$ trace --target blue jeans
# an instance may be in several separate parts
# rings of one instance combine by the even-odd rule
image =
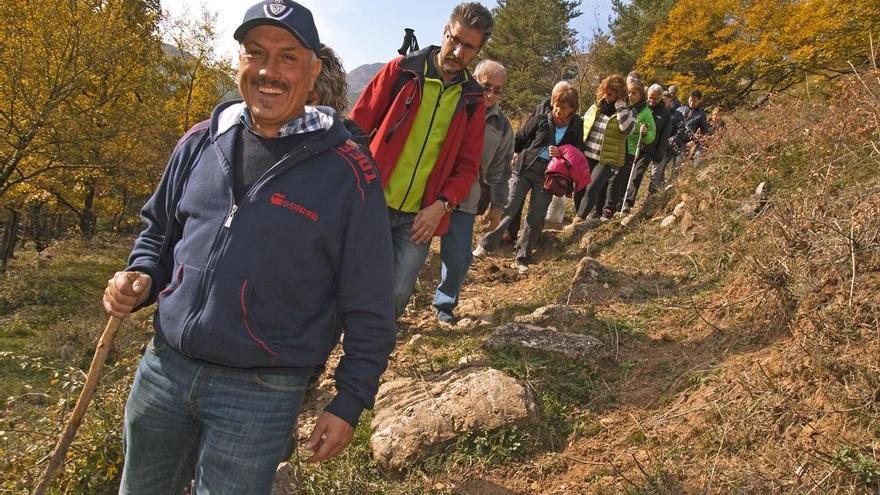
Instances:
[[[441,279],[435,294],[433,305],[437,310],[452,315],[455,308],[458,304],[460,291],[467,272],[472,260],[472,244],[475,215],[456,210],[451,214],[448,232],[441,239]]]
[[[393,270],[393,285],[395,313],[399,318],[405,310],[414,290],[417,278],[426,260],[431,242],[420,244],[413,243],[410,239],[412,227],[416,214],[403,212],[389,208],[389,218],[391,229],[394,261]]]
[[[295,427],[310,371],[287,375],[219,367],[191,360],[170,347],[158,336],[153,338],[139,365],[125,409],[124,434],[125,460],[119,494],[179,494],[195,479],[194,494],[270,494],[277,465],[288,452],[291,435]]]
[[[604,205],[604,210],[609,210],[613,213],[622,209],[622,205],[631,174],[634,164],[634,155],[626,154],[624,166],[608,179],[606,201]]]

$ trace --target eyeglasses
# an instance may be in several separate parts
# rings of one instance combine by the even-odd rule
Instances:
[[[444,30],[444,34],[447,40],[453,44],[453,47],[460,49],[465,52],[470,52],[468,53],[474,54],[479,51],[479,47],[476,47],[464,41],[459,37],[451,33],[451,32],[448,26]]]
[[[487,84],[482,84],[483,90],[483,92],[487,94],[491,93],[497,96],[501,95],[503,90],[502,86],[494,86]]]

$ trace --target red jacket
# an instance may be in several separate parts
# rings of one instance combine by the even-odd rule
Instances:
[[[419,51],[397,58],[386,64],[366,86],[351,112],[350,117],[372,138],[370,149],[379,168],[385,187],[401,154],[421,102],[425,63],[428,55],[439,47],[430,46]],[[429,177],[423,196],[422,207],[430,205],[442,196],[455,206],[470,193],[471,187],[477,177],[482,153],[485,123],[485,106],[482,87],[468,75],[463,85],[460,98],[435,165]],[[438,236],[444,235],[448,228],[448,213],[441,221],[433,235]],[[396,88],[400,89],[392,101],[392,94]]]

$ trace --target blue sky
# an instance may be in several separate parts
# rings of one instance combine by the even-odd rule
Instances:
[[[452,9],[460,0],[436,0],[430,1],[406,0],[298,0],[313,12],[322,42],[334,48],[343,60],[346,70],[351,70],[365,63],[385,62],[395,56],[402,40],[404,27],[414,28],[420,45],[439,44],[443,25]],[[178,15],[188,9],[193,15],[197,15],[204,3],[217,13],[221,43],[217,51],[232,57],[237,53],[237,44],[232,38],[232,33],[240,22],[248,6],[252,5],[252,0],[213,0],[207,3],[203,0],[163,1],[163,7]],[[611,0],[584,0],[580,8],[583,14],[573,21],[573,26],[578,32],[582,42],[589,38],[597,27],[606,29],[611,9]],[[483,0],[483,4],[490,8],[496,5],[496,0]]]

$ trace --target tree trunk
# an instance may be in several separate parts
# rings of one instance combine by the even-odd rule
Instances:
[[[19,212],[15,210],[9,210],[9,214],[8,219],[4,227],[4,233],[0,247],[0,272],[5,272],[8,260],[13,258],[15,246],[17,241],[20,216]]]
[[[34,241],[34,249],[39,253],[48,247],[50,238],[46,228],[45,212],[44,209],[46,202],[39,202],[31,205],[28,217],[29,226],[24,230],[29,233],[29,237]]]
[[[58,212],[53,215],[51,230],[51,235],[53,239],[61,238],[64,234],[65,228],[64,213]]]
[[[128,209],[130,205],[130,195],[128,189],[124,187],[123,192],[123,197],[121,201],[120,209],[114,219],[112,228],[113,232],[118,234],[121,229],[121,225],[126,216]]]
[[[91,239],[95,236],[97,219],[94,209],[94,200],[96,193],[96,189],[94,184],[86,184],[87,192],[83,201],[83,208],[80,215],[80,222],[79,226],[82,239]]]

